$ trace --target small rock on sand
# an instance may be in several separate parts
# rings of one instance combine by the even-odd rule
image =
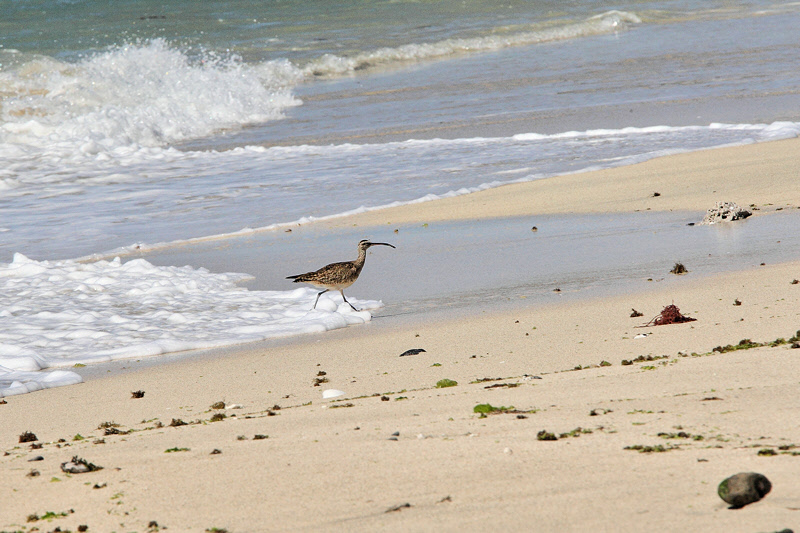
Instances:
[[[758,501],[771,491],[771,483],[764,475],[750,472],[736,474],[722,481],[718,487],[718,494],[724,501],[730,504],[732,508],[740,508],[751,503]]]

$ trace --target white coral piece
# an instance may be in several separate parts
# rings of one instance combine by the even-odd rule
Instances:
[[[715,207],[707,210],[707,212],[700,224],[703,225],[709,225],[725,221],[733,221],[748,218],[752,213],[740,207],[734,202],[716,202]]]

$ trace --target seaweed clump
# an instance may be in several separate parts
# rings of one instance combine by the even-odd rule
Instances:
[[[24,443],[37,441],[38,440],[37,436],[33,433],[29,431],[26,431],[19,435],[19,443]]]
[[[642,327],[656,326],[695,321],[697,319],[686,316],[681,313],[679,308],[673,304],[672,304],[665,307],[660,314]]]
[[[558,440],[558,437],[553,433],[549,432],[545,430],[542,430],[537,433],[537,440],[544,441],[554,441]]]
[[[681,263],[675,263],[675,264],[670,272],[670,273],[678,275],[688,273],[688,271],[685,266]]]

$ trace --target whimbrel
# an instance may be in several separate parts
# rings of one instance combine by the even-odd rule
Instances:
[[[333,289],[339,290],[344,300],[353,310],[359,311],[347,300],[342,290],[352,285],[357,279],[365,263],[366,251],[370,246],[381,245],[396,247],[387,243],[374,243],[367,240],[361,240],[358,244],[358,258],[353,261],[340,262],[329,264],[316,271],[287,277],[286,279],[292,279],[294,283],[304,282],[319,288],[325,289],[318,293],[313,308],[314,310],[321,295]]]

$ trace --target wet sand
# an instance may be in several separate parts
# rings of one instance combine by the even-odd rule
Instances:
[[[157,365],[134,361],[83,384],[8,398],[0,407],[3,429],[1,527],[101,531],[141,531],[166,526],[171,531],[390,531],[528,529],[551,531],[732,530],[777,531],[796,523],[799,440],[796,349],[792,348],[800,319],[800,261],[779,260],[782,245],[795,246],[785,221],[800,204],[797,140],[667,157],[631,167],[562,177],[333,221],[313,231],[365,230],[376,236],[398,224],[433,227],[440,222],[586,213],[682,212],[673,224],[679,243],[686,221],[719,199],[757,205],[762,216],[729,226],[728,240],[766,220],[776,231],[754,239],[775,262],[739,250],[726,257],[738,265],[733,271],[712,273],[685,261],[691,272],[677,277],[657,263],[630,277],[635,281],[577,298],[562,298],[544,280],[526,293],[506,293],[520,306],[483,308],[480,299],[460,312],[400,321],[400,310],[377,317],[367,325],[306,337],[246,345]],[[715,494],[718,482],[745,470],[761,472],[774,486],[765,499],[734,512]],[[670,303],[697,321],[654,327],[642,327]],[[382,276],[408,277],[381,248],[367,260]],[[65,474],[58,466],[76,455],[104,469],[82,474]],[[713,350],[745,340],[761,345],[735,351]],[[24,431],[34,432],[41,449],[17,441]],[[370,298],[381,282],[364,279],[363,289]],[[535,236],[526,223],[524,239],[547,237],[547,224]],[[324,400],[325,389],[341,389],[343,396]],[[484,417],[474,409],[487,403],[496,409]],[[488,287],[489,296],[515,286],[513,280],[500,289]],[[28,522],[49,512],[65,515]],[[112,421],[120,434],[104,434]],[[415,355],[399,356],[409,349],[425,350]],[[211,409],[220,400],[227,409]]]

